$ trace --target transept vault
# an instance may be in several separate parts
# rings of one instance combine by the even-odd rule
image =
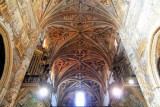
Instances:
[[[41,107],[64,106],[77,106],[75,99],[78,99],[77,93],[81,94],[82,98],[78,100],[79,103],[84,100],[84,106],[98,106],[121,107],[160,107],[159,87],[160,81],[160,60],[159,41],[160,12],[159,14],[160,5],[158,0],[74,0],[0,0],[0,50],[1,54],[0,59],[0,107]],[[113,92],[116,86],[116,94],[119,94],[118,98],[115,97]],[[42,97],[46,92],[47,94],[43,99]],[[43,87],[43,91],[39,90]]]

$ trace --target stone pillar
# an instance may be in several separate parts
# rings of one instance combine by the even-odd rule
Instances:
[[[29,64],[31,60],[33,54],[38,42],[40,36],[38,30],[35,34],[35,35],[30,42],[30,44],[23,58],[22,62],[18,62],[22,64],[21,65],[16,72],[14,77],[12,77],[13,79],[10,84],[9,90],[8,90],[7,94],[6,94],[4,99],[5,103],[5,106],[3,107],[13,107],[15,101],[19,92],[19,90],[21,86],[22,82],[28,67],[29,67]],[[14,64],[13,66],[15,66]],[[15,60],[16,62],[16,59]]]
[[[52,93],[52,97],[51,102],[52,106],[55,107],[57,106],[57,103],[56,94]]]
[[[130,6],[126,19],[126,21],[123,27],[119,31],[119,35],[121,39],[128,56],[129,59],[131,63],[131,66],[136,76],[142,91],[145,99],[149,107],[160,107],[160,98],[156,96],[160,94],[160,93],[153,90],[156,88],[156,87],[153,81],[154,80],[152,74],[151,76],[151,72],[153,72],[150,67],[152,63],[150,63],[149,54],[151,50],[150,49],[150,45],[152,38],[153,35],[160,25],[160,14],[158,10],[160,9],[160,5],[158,0],[153,0],[155,1],[149,0],[140,0],[142,1],[135,0],[131,0],[130,5]]]
[[[110,99],[109,98],[109,94],[107,90],[105,95],[104,93],[104,97],[103,106],[108,106],[109,104]]]

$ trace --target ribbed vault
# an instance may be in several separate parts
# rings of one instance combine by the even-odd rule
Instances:
[[[110,69],[112,69],[113,60],[116,48],[114,44],[117,37],[116,31],[119,26],[118,22],[113,12],[113,10],[106,7],[105,8],[101,1],[95,0],[55,0],[57,1],[49,0],[44,0],[41,6],[41,11],[37,12],[40,25],[41,28],[45,30],[46,37],[44,41],[45,41],[45,45],[50,51],[50,57],[49,62],[52,69],[52,79],[54,83],[54,91],[57,95],[58,105],[69,106],[73,105],[74,94],[78,90],[82,90],[86,93],[88,102],[87,104],[88,106],[103,105],[103,96],[106,92],[107,88],[106,83],[109,78]]]

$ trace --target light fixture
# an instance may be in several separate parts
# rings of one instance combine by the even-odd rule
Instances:
[[[112,90],[112,94],[116,97],[118,98],[121,97],[122,93],[122,89],[118,87],[114,87]]]
[[[133,79],[129,79],[128,83],[131,85],[135,85],[133,84],[135,83]]]
[[[49,93],[49,90],[45,87],[43,87],[39,89],[38,95],[42,98],[47,97]]]
[[[84,92],[80,91],[78,91],[77,93],[76,91],[75,98],[75,105],[78,106],[85,106],[85,96]]]

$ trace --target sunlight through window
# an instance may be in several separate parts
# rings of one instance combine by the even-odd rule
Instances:
[[[77,92],[75,98],[75,105],[78,106],[85,106],[85,96],[83,92]]]

